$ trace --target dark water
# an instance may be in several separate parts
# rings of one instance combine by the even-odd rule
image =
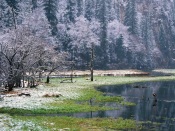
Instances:
[[[107,95],[112,96],[122,96],[127,100],[125,101],[133,102],[137,105],[134,106],[126,107],[119,106],[120,110],[105,111],[95,112],[83,113],[73,114],[73,116],[78,117],[111,117],[116,118],[121,117],[130,119],[134,119],[137,121],[143,121],[145,130],[167,131],[175,131],[175,82],[147,82],[143,83],[138,83],[126,85],[114,86],[106,86],[97,88],[97,90],[103,92]],[[104,102],[105,106],[117,107],[118,105],[115,103],[105,103]],[[156,96],[153,96],[154,92]]]

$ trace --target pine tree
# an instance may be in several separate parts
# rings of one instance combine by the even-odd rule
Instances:
[[[96,11],[96,17],[99,21],[101,25],[100,34],[100,47],[97,47],[96,53],[97,51],[99,61],[103,67],[101,68],[106,68],[107,64],[106,66],[108,60],[107,47],[107,42],[108,44],[107,37],[107,27],[108,23],[107,19],[106,2],[105,0],[97,0]]]
[[[18,14],[19,13],[19,6],[18,6],[18,3],[17,0],[6,0],[6,1],[9,7],[11,7],[11,11],[8,12],[10,14],[8,15],[9,16],[9,19],[8,20],[9,20],[9,23],[12,23],[10,21],[12,19],[14,28],[15,27],[16,30],[17,27],[16,26],[17,26],[17,23],[16,23],[16,17]],[[10,18],[11,17],[11,14],[12,14],[12,18]],[[12,12],[12,13],[11,12]],[[11,13],[11,14],[10,13]]]
[[[44,7],[45,13],[51,27],[51,31],[53,36],[55,36],[56,35],[58,31],[57,28],[58,20],[56,16],[57,6],[57,0],[45,0],[44,3]]]
[[[112,1],[106,1],[106,8],[107,6],[106,12],[107,16],[107,20],[110,21],[114,20],[117,16],[115,8],[115,4],[117,4],[115,2],[111,0]]]
[[[120,7],[120,0],[116,0],[118,1],[114,4],[114,8],[116,11],[116,16],[118,21],[122,21],[120,19],[120,12],[121,14]]]
[[[74,23],[75,22],[76,14],[77,10],[76,12],[76,1],[74,0],[67,0],[66,14],[65,15],[66,23],[72,23],[70,22]]]
[[[128,30],[131,34],[137,34],[137,15],[136,8],[136,4],[135,0],[128,0],[127,3],[126,10],[125,11],[125,15],[124,24],[129,27]]]
[[[36,9],[38,5],[37,4],[37,0],[32,0],[32,10]]]
[[[87,18],[90,22],[91,20],[94,16],[94,3],[95,5],[94,0],[86,0],[85,3],[85,18]]]
[[[81,0],[77,0],[77,16],[80,17],[78,16],[83,15],[83,1]]]
[[[7,4],[13,9],[15,14],[17,15],[19,11],[19,8],[17,0],[6,0]]]
[[[142,16],[141,23],[141,28],[140,26],[141,30],[141,33],[140,31],[141,34],[140,33],[141,37],[142,39],[146,45],[147,47],[148,43],[148,34],[149,36],[148,32],[149,34],[148,30],[149,26],[148,16],[144,16],[146,15]]]
[[[8,22],[10,22],[9,20],[7,20],[7,8],[8,8],[8,6],[5,0],[0,1],[0,29],[3,29],[4,28],[7,27],[7,25],[9,25]],[[10,27],[8,26],[8,27]],[[9,17],[8,17],[9,18]]]
[[[129,26],[130,26],[130,22],[131,18],[130,13],[131,15],[131,1],[129,0],[127,2],[125,13],[124,25]]]
[[[175,0],[173,0],[172,10],[173,10],[172,13],[173,14],[173,21],[174,21],[174,23],[175,23]],[[175,25],[175,24],[174,25]]]
[[[117,38],[116,42],[116,46],[115,51],[117,54],[117,61],[120,62],[121,62],[124,56],[124,52],[123,43],[123,35],[122,34],[118,37],[120,38]]]
[[[159,48],[164,55],[167,55],[168,51],[167,53],[168,49],[167,51],[168,47],[168,44],[166,39],[166,35],[164,29],[163,24],[160,25],[159,34]]]
[[[144,44],[145,44],[146,50],[146,54],[147,64],[146,62],[147,67],[153,68],[153,65],[152,56],[153,58],[152,54],[153,46],[152,42],[153,36],[152,37],[153,33],[152,28],[151,13],[151,9],[150,8],[150,12],[146,12],[148,13],[142,16],[140,31],[141,29],[141,35],[140,35]]]

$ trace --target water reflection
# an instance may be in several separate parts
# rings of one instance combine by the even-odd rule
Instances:
[[[114,115],[110,115],[106,111],[105,115],[110,117],[114,116],[116,117],[133,118],[138,121],[145,121],[153,123],[158,123],[161,125],[156,125],[151,127],[153,128],[154,126],[156,130],[161,130],[174,131],[175,129],[175,82],[147,82],[145,83],[139,83],[127,85],[117,86],[118,87],[112,86],[106,86],[98,88],[98,90],[99,90],[106,93],[106,95],[115,96],[121,95],[122,96],[128,101],[136,103],[136,106],[123,108],[117,113],[115,115],[115,112],[111,113]],[[150,124],[146,124],[146,128],[150,129]]]
[[[111,117],[116,118],[120,117],[127,118],[132,118],[138,121],[142,121],[147,123],[144,124],[145,128],[145,131],[149,130],[166,131],[175,131],[175,82],[146,82],[144,83],[138,83],[126,85],[116,86],[106,86],[97,88],[97,90],[104,92],[106,95],[113,96],[123,96],[126,100],[127,101],[133,102],[137,105],[136,106],[126,107],[127,106],[122,107],[122,106],[119,107],[120,109],[121,110],[103,111],[94,112],[80,113],[76,113],[71,116],[78,117],[84,117],[88,118],[97,117]],[[109,103],[104,103],[106,107],[107,106],[114,107],[120,106],[114,103],[113,103],[107,102]]]

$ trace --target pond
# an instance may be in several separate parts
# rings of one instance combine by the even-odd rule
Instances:
[[[121,106],[120,105],[119,110],[105,111],[94,112],[84,113],[77,113],[72,115],[75,117],[111,117],[116,118],[121,117],[131,119],[135,119],[136,121],[143,122],[143,123],[145,130],[149,130],[168,131],[175,131],[175,82],[170,82],[166,81],[168,82],[151,82],[137,83],[124,85],[112,86],[107,86],[99,87],[96,89],[104,93],[109,96],[122,96],[127,101],[132,102],[136,104],[135,106]],[[105,103],[105,105],[113,107],[119,106],[114,103],[108,103]]]

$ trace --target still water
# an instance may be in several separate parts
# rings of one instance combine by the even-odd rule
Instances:
[[[110,96],[122,96],[127,101],[132,102],[136,104],[135,106],[130,106],[128,107],[115,104],[117,103],[105,103],[106,106],[116,107],[118,106],[120,110],[104,111],[95,112],[83,113],[73,114],[73,116],[78,117],[111,117],[116,118],[121,117],[131,119],[135,119],[136,121],[140,121],[144,122],[144,126],[145,130],[167,131],[175,131],[175,82],[170,81],[172,82],[149,82],[130,84],[126,85],[114,86],[107,86],[99,87],[96,89]]]

